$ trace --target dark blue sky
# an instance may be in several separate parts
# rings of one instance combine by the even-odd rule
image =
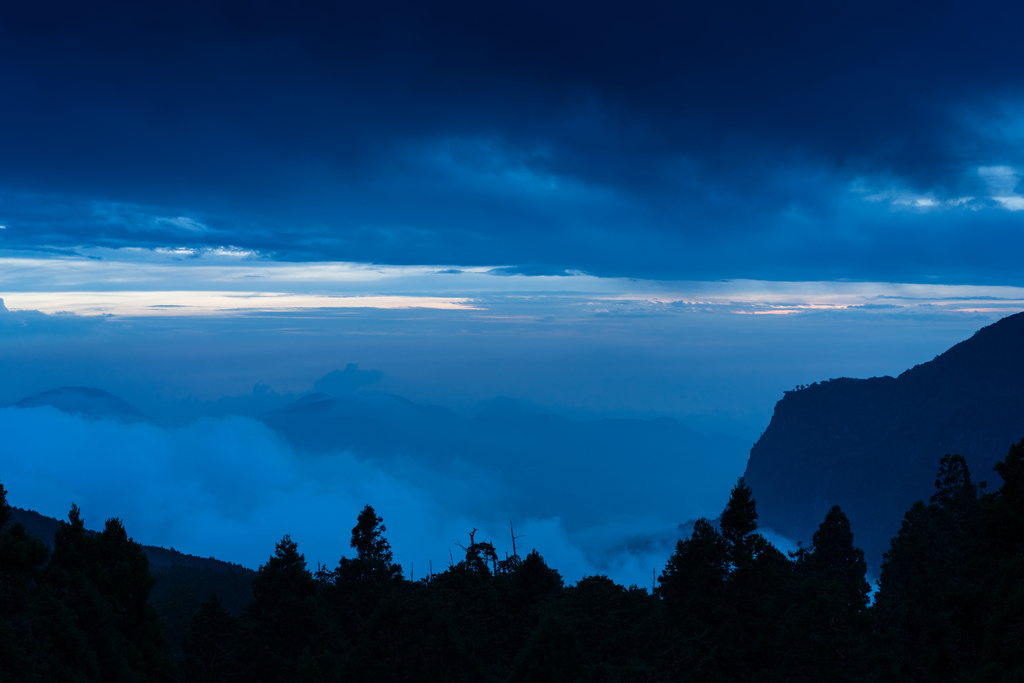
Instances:
[[[0,248],[239,246],[277,259],[518,266],[531,273],[576,269],[599,275],[669,278],[835,279],[1017,284],[1024,198],[1018,194],[1019,168],[1024,168],[1024,43],[1017,34],[1024,11],[1015,3],[718,3],[428,2],[322,3],[199,2],[90,4],[47,2],[7,3],[0,11],[0,123],[5,131],[0,168]]]

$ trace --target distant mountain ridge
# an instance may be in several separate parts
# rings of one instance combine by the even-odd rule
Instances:
[[[89,420],[114,419],[124,422],[143,422],[151,420],[148,416],[138,410],[122,399],[105,391],[93,388],[65,386],[29,397],[12,404],[10,407],[22,409],[50,406],[69,414],[79,414]]]
[[[916,366],[896,378],[836,379],[788,392],[777,404],[770,425],[752,449],[744,480],[753,490],[762,526],[806,543],[831,506],[838,503],[850,518],[857,544],[865,549],[869,563],[876,568],[910,505],[931,495],[940,458],[947,453],[958,453],[967,458],[974,480],[988,482],[990,490],[1001,483],[991,467],[1005,456],[1010,446],[1024,437],[1024,316],[1021,312],[986,327],[929,362]]]

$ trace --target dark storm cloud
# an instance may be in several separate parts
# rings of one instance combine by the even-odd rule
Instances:
[[[975,277],[990,254],[956,248],[965,225],[980,225],[984,236],[1019,243],[1016,185],[1024,130],[1019,7],[1004,4],[862,3],[529,3],[483,2],[273,3],[78,4],[40,1],[0,9],[0,79],[6,95],[0,122],[6,132],[0,163],[0,246],[238,245],[290,259],[341,259],[399,263],[508,264],[538,269],[663,276]],[[915,245],[909,264],[898,242]],[[877,258],[894,233],[898,247]],[[921,221],[929,241],[920,255]]]

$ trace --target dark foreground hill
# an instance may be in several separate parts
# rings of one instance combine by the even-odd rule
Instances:
[[[744,478],[756,497],[761,524],[791,538],[808,541],[825,513],[837,503],[849,517],[858,544],[865,549],[869,564],[876,568],[909,505],[932,494],[939,461],[945,453],[958,453],[965,456],[976,479],[998,488],[1002,481],[991,469],[1024,434],[1024,314],[1016,314],[984,328],[931,361],[914,367],[896,378],[836,379],[786,393],[776,406],[770,425],[752,450]]]
[[[147,556],[152,567],[168,567],[176,565],[200,569],[210,569],[216,571],[226,571],[230,570],[251,575],[253,572],[241,565],[227,562],[213,558],[205,558],[183,553],[176,550],[156,546],[142,545],[143,549]],[[28,533],[52,546],[54,535],[61,523],[60,521],[31,510],[27,510],[11,506],[11,523],[21,523]]]
[[[187,633],[188,625],[202,602],[215,593],[229,613],[236,614],[251,597],[254,571],[243,566],[219,560],[212,557],[204,558],[157,546],[141,545],[142,551],[149,561],[149,570],[156,580],[149,599],[163,619],[167,640],[172,652],[176,653]],[[61,524],[59,520],[25,509],[10,506],[10,523],[22,525],[27,533],[53,547],[54,535]],[[87,531],[90,536],[97,532]]]

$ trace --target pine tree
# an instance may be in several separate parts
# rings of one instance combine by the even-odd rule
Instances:
[[[249,680],[271,682],[310,680],[328,677],[335,666],[328,648],[333,639],[333,627],[328,618],[319,585],[307,568],[305,559],[290,536],[286,535],[275,545],[275,552],[266,563],[260,566],[253,580],[253,598],[243,609],[243,661],[247,664]]]
[[[220,683],[227,680],[237,680],[243,675],[244,669],[239,650],[239,620],[233,616],[225,609],[217,595],[213,594],[209,601],[202,604],[189,626],[189,635],[183,646],[184,654],[181,665],[183,673],[187,680],[197,683]]]
[[[854,538],[849,520],[837,504],[832,507],[813,536],[810,548],[797,555],[797,572],[803,579],[811,579],[833,593],[841,606],[854,612],[860,612],[866,609],[870,587],[865,577],[867,569],[863,550],[854,546]]]
[[[2,531],[9,522],[12,514],[7,499],[7,493],[1,482],[0,484],[0,531]]]
[[[980,639],[990,590],[984,579],[986,563],[980,502],[965,461],[960,455],[946,455],[941,459],[936,492],[928,506],[918,500],[906,514],[901,528],[883,558],[879,589],[874,610],[878,627],[887,634],[902,669],[902,676],[908,680],[935,680],[973,671],[979,666]]]
[[[727,505],[721,516],[720,525],[722,535],[728,545],[730,557],[734,565],[738,565],[750,557],[750,550],[747,546],[746,539],[757,527],[758,516],[751,490],[740,477],[731,492]]]
[[[870,588],[866,579],[866,564],[863,551],[853,545],[853,534],[848,519],[838,506],[833,506],[813,536],[811,546],[793,553],[797,586],[794,609],[787,613],[785,647],[786,668],[795,680],[813,681],[824,680],[851,680],[867,672],[864,660],[870,628],[867,610],[867,598]]]
[[[401,566],[394,563],[390,544],[384,535],[386,527],[371,505],[366,505],[358,515],[356,524],[352,530],[350,546],[358,552],[355,558],[341,558],[337,568],[331,572],[323,572],[321,577],[330,611],[336,623],[349,644],[354,645],[357,641],[360,628],[370,617],[382,599],[403,581]]]
[[[383,535],[387,528],[383,523],[383,518],[377,516],[373,507],[367,504],[357,517],[357,524],[352,530],[350,546],[356,550],[359,559],[374,565],[391,565],[393,558],[392,551],[389,543]]]

